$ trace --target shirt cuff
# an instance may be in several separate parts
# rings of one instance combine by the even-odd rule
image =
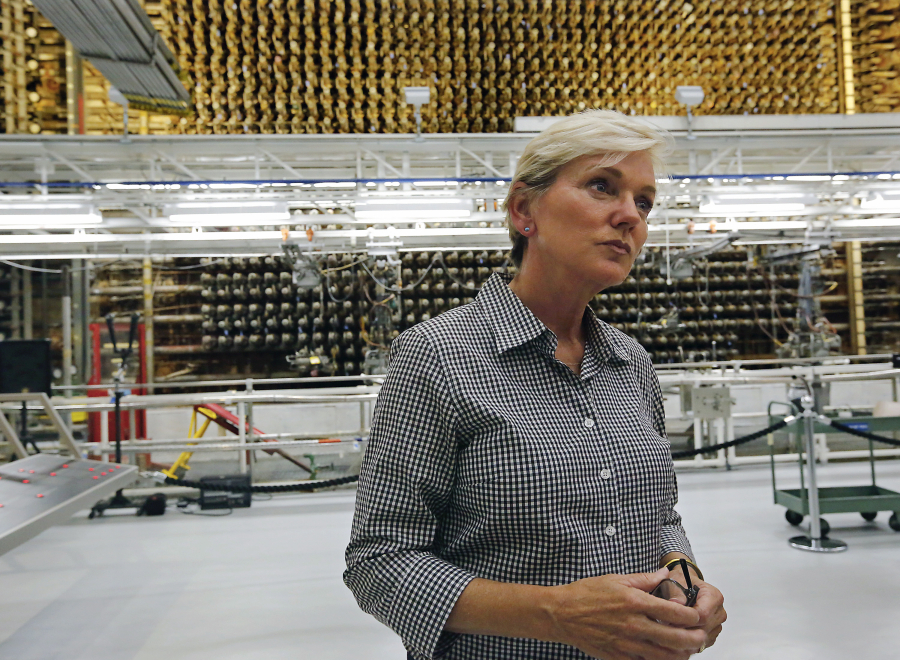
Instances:
[[[661,531],[660,560],[669,553],[674,552],[679,552],[687,555],[696,564],[696,560],[690,544],[683,529],[675,526],[663,526]]]
[[[426,555],[410,569],[392,599],[393,605],[389,616],[395,630],[406,643],[407,647],[417,658],[438,658],[446,652],[459,635],[444,632],[444,628],[452,610],[463,591],[476,576],[433,555]]]

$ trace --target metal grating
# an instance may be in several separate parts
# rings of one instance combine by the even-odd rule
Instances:
[[[186,114],[192,111],[192,99],[179,78],[180,70],[174,56],[164,43],[145,12],[135,0],[35,0],[34,4],[74,46],[84,58],[88,59],[125,97],[133,107],[157,112]]]

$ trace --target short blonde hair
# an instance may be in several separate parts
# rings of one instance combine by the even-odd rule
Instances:
[[[506,223],[513,246],[509,257],[516,266],[520,266],[528,239],[518,232],[511,221],[509,207],[515,197],[524,196],[530,206],[553,185],[560,170],[570,162],[580,157],[605,155],[602,166],[615,165],[633,152],[648,152],[657,175],[665,172],[664,158],[672,149],[674,141],[668,132],[616,111],[593,109],[568,116],[550,126],[529,142],[519,160],[502,207],[506,214]],[[526,183],[526,187],[513,190],[519,181]]]

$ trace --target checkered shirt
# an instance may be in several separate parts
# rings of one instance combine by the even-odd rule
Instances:
[[[675,550],[694,557],[676,511],[677,485],[665,430],[661,391],[648,355],[638,343],[586,312],[588,335],[580,377],[554,357],[558,338],[526,308],[508,286],[508,276],[494,274],[472,302],[404,331],[392,344],[390,369],[377,401],[369,442],[362,468],[344,580],[363,609],[394,630],[414,658],[533,660],[589,657],[573,647],[543,641],[448,633],[443,630],[452,607],[473,578],[539,585],[561,585],[592,576],[656,571],[662,556]]]

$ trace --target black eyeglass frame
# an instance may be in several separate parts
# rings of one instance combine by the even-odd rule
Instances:
[[[661,592],[662,585],[669,582],[675,585],[684,595],[686,599],[686,607],[693,607],[696,602],[699,592],[699,587],[692,584],[688,569],[688,565],[685,559],[681,558],[679,562],[683,572],[687,586],[686,588],[676,581],[669,578],[662,581],[650,594],[662,598],[666,598]]]

